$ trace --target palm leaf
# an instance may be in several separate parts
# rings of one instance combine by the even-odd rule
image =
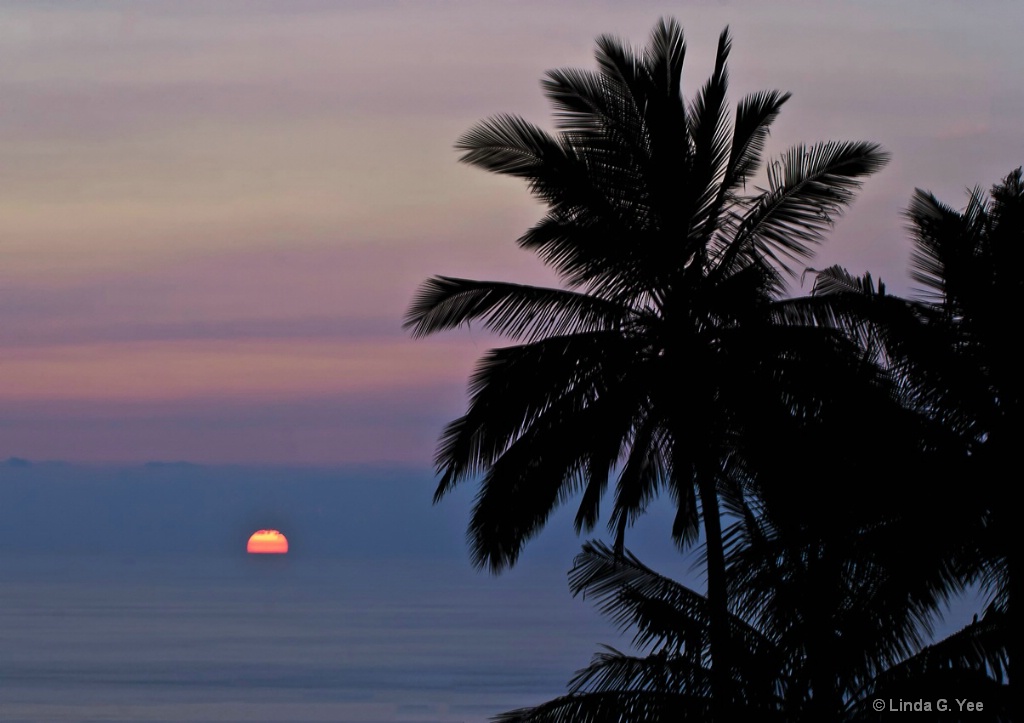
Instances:
[[[907,659],[886,669],[866,684],[850,701],[849,708],[853,720],[871,720],[870,703],[876,699],[922,697],[931,699],[948,696],[950,691],[956,691],[956,696],[984,701],[987,720],[1009,723],[1012,719],[1012,697],[1007,679],[1009,662],[1007,644],[1010,635],[1005,614],[990,608],[983,617],[944,639],[926,647]],[[977,712],[963,712],[962,717],[949,719],[968,721],[977,716]]]
[[[638,406],[646,395],[627,385],[613,385],[593,395],[588,388],[565,395],[539,412],[488,466],[482,479],[471,516],[468,535],[474,563],[498,571],[515,563],[524,543],[537,533],[554,509],[582,490],[584,494],[577,517],[577,529],[592,527],[597,520],[597,504],[603,491],[608,470],[620,456],[631,437]],[[571,436],[564,433],[568,425],[575,431]]]
[[[642,649],[662,648],[679,651],[696,641],[686,640],[687,630],[691,636],[708,628],[707,598],[677,582],[650,570],[628,551],[618,554],[602,542],[592,541],[585,544],[569,575],[570,590],[573,594],[593,597],[600,611],[609,616],[623,630],[632,627],[638,629],[633,643]],[[774,649],[773,644],[762,634],[735,616],[731,621],[734,633],[753,657]]]
[[[976,218],[984,203],[979,197],[979,190],[975,188],[971,195],[972,214],[963,214],[936,199],[933,194],[917,189],[906,212],[915,242],[911,255],[911,277],[925,288],[921,289],[922,297],[934,303],[944,303],[951,297],[956,298],[957,277],[965,275],[966,270],[974,266],[974,256],[978,247],[980,228],[970,220],[972,215]]]
[[[688,178],[687,198],[691,205],[683,212],[688,220],[687,234],[692,242],[700,245],[702,250],[707,243],[713,230],[714,215],[711,211],[718,194],[718,189],[730,152],[729,144],[730,132],[727,114],[726,99],[728,84],[727,61],[731,46],[728,29],[724,29],[719,38],[714,72],[696,96],[687,113],[688,131],[694,147],[693,159]],[[686,258],[696,251],[688,245]]]
[[[602,191],[586,162],[564,138],[555,138],[538,127],[515,115],[499,115],[480,123],[464,135],[456,144],[456,148],[465,152],[459,160],[492,172],[526,179],[531,192],[540,199],[567,213],[575,213],[584,208],[588,214],[608,222],[617,222],[620,216],[613,203]]]
[[[760,92],[744,97],[738,105],[736,111],[729,159],[721,186],[719,204],[728,199],[728,194],[734,193],[760,166],[771,124],[777,117],[783,104],[790,99],[791,94],[773,90]]]
[[[664,651],[641,657],[627,655],[608,646],[603,646],[605,651],[595,655],[588,667],[578,671],[569,684],[569,694],[590,692],[621,691],[646,691],[666,693],[677,693],[684,691],[691,696],[707,696],[710,691],[710,677],[707,669],[697,664],[689,657]]]
[[[407,313],[404,327],[411,330],[414,336],[419,337],[462,326],[468,326],[472,321],[481,320],[484,327],[493,332],[529,343],[550,336],[565,336],[591,331],[605,331],[620,328],[630,313],[619,304],[589,295],[564,290],[507,283],[478,281],[448,277],[435,277],[425,282],[417,293]]]
[[[698,696],[688,696],[676,693],[662,693],[642,691],[611,691],[562,696],[536,707],[519,709],[492,718],[493,723],[627,723],[659,723],[666,720],[679,721],[709,721],[711,707],[709,699]],[[773,719],[763,718],[766,722]]]
[[[814,245],[820,242],[825,231],[831,228],[835,220],[851,202],[864,177],[878,171],[887,163],[889,156],[877,144],[862,142],[829,142],[808,146],[797,146],[782,156],[780,160],[769,166],[769,187],[755,198],[752,206],[742,219],[731,249],[724,257],[729,262],[747,246],[751,245],[786,271],[791,271],[787,262],[808,257]]]
[[[436,502],[457,483],[493,465],[510,445],[546,413],[567,413],[558,410],[584,408],[609,381],[606,376],[611,366],[629,363],[631,344],[611,332],[595,332],[540,340],[529,344],[492,350],[479,362],[470,382],[470,400],[466,414],[450,423],[443,432],[435,461],[441,478],[434,496]],[[624,374],[621,367],[611,375],[613,379]],[[618,345],[620,353],[610,352]]]
[[[629,453],[619,475],[614,505],[608,524],[609,530],[615,532],[615,551],[621,554],[624,548],[625,531],[640,515],[659,490],[671,477],[670,464],[665,446],[665,431],[656,417],[648,413],[645,418],[635,426]]]
[[[632,299],[650,290],[664,271],[664,257],[659,251],[659,237],[653,229],[645,227],[645,214],[636,215],[630,225],[608,224],[600,220],[551,212],[519,239],[520,246],[537,252],[544,261],[554,267],[571,288],[583,288],[592,295],[626,304]]]
[[[557,139],[538,127],[515,115],[498,115],[479,124],[464,135],[456,144],[456,148],[465,152],[460,160],[492,172],[520,177],[530,180],[552,175],[552,168],[566,168],[571,163]]]

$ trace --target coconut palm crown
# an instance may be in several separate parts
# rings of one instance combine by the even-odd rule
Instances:
[[[759,366],[773,367],[802,339],[781,338],[777,306],[789,262],[804,260],[854,195],[863,177],[882,168],[888,156],[871,142],[830,142],[792,148],[768,168],[767,187],[745,194],[745,184],[759,168],[769,128],[790,94],[770,90],[745,97],[730,119],[726,101],[729,31],[719,37],[714,73],[690,103],[680,91],[686,45],[679,24],[665,19],[656,26],[647,48],[636,52],[610,36],[597,39],[597,72],[572,69],[549,71],[542,87],[556,109],[557,133],[552,134],[516,116],[501,115],[482,122],[458,142],[463,161],[493,172],[525,178],[531,191],[549,207],[547,215],[518,240],[558,271],[565,289],[435,276],[422,285],[408,312],[405,325],[418,337],[476,322],[519,343],[487,353],[471,379],[469,410],[444,429],[436,459],[440,479],[436,500],[464,480],[480,476],[480,489],[469,530],[475,562],[498,570],[515,562],[524,542],[539,530],[554,507],[575,493],[582,493],[575,526],[592,529],[611,470],[619,470],[611,525],[620,532],[662,487],[674,494],[680,512],[674,534],[683,542],[696,534],[695,478],[719,475],[738,401],[731,389],[747,385]]]
[[[437,450],[438,500],[463,480],[476,479],[479,486],[468,532],[474,563],[498,571],[515,563],[525,541],[540,531],[555,506],[577,496],[576,530],[592,530],[611,477],[615,490],[608,523],[621,550],[625,532],[656,495],[667,493],[676,505],[673,537],[681,546],[696,540],[702,518],[707,552],[711,648],[715,675],[727,675],[728,619],[718,486],[728,475],[747,421],[770,414],[811,415],[816,407],[807,384],[824,365],[843,370],[844,337],[833,330],[790,323],[781,298],[789,265],[806,259],[853,197],[863,178],[883,167],[888,157],[875,143],[829,142],[792,148],[767,167],[766,188],[745,189],[760,168],[769,128],[790,94],[772,90],[745,96],[731,114],[727,103],[729,30],[719,37],[714,71],[691,101],[683,97],[681,83],[686,46],[680,25],[665,19],[655,26],[646,48],[634,49],[608,35],[597,39],[597,71],[565,69],[548,72],[542,87],[555,109],[555,134],[513,115],[485,119],[458,141],[462,161],[492,172],[523,178],[533,194],[547,206],[547,214],[518,240],[560,274],[561,289],[435,276],[422,284],[407,313],[406,326],[418,337],[476,322],[516,343],[486,353],[471,378],[468,411],[445,428]]]

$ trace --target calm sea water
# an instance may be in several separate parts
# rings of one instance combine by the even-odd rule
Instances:
[[[541,703],[565,692],[565,683],[604,643],[628,650],[629,643],[585,601],[570,597],[565,576],[580,543],[572,533],[572,508],[557,513],[513,570],[496,578],[473,570],[467,562],[463,532],[472,501],[472,489],[437,509],[429,507],[433,485],[430,473],[171,467],[97,468],[41,464],[0,467],[0,721],[163,721],[174,723],[209,721],[476,722],[515,708]],[[661,505],[635,533],[633,549],[657,571],[699,587],[699,576],[670,543],[671,508]],[[250,530],[275,525],[288,532],[294,548],[286,557],[250,557],[241,552]],[[980,605],[965,597],[954,601],[938,632],[946,635],[969,621]]]
[[[140,558],[29,554],[0,558],[0,721],[291,721],[483,721],[500,712],[560,696],[572,672],[586,664],[600,642],[628,646],[588,603],[569,596],[563,568],[524,569],[496,578],[472,571],[465,561],[362,561],[282,557]]]

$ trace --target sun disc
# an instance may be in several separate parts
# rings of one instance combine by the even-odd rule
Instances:
[[[284,554],[288,552],[288,542],[286,537],[282,533],[277,530],[269,529],[255,531],[250,537],[247,544],[247,552],[250,554]]]

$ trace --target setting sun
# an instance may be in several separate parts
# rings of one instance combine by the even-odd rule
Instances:
[[[280,532],[276,530],[269,530],[266,529],[257,531],[250,536],[247,546],[247,552],[251,554],[284,554],[288,552],[288,542],[286,537]]]

